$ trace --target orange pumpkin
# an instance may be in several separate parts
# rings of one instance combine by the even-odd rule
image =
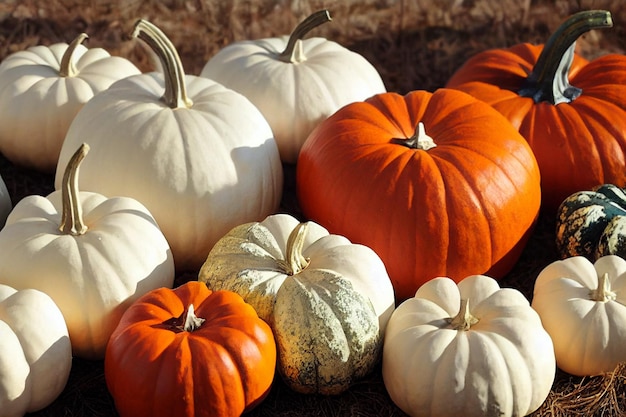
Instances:
[[[594,28],[610,27],[612,23],[610,12],[594,10],[577,13],[565,21],[544,45],[519,44],[507,49],[494,49],[479,53],[459,68],[447,83],[447,87],[462,90],[490,104],[505,116],[528,141],[536,156],[542,176],[543,205],[550,212],[555,212],[561,202],[575,192],[606,183],[626,187],[626,55],[610,54],[590,61],[575,53],[575,42],[580,35]]]
[[[147,293],[128,308],[110,339],[105,358],[105,379],[120,416],[181,417],[213,417],[238,416],[260,402],[269,391],[274,375],[276,363],[276,344],[269,326],[257,316],[255,310],[233,291],[211,291],[204,283],[190,281],[174,289],[162,288]]]
[[[381,257],[389,272],[397,301],[412,297],[421,284],[437,276],[446,276],[459,280],[469,275],[485,273],[497,278],[507,273],[518,258],[538,216],[540,204],[540,180],[538,166],[530,148],[523,138],[504,117],[487,104],[457,90],[441,89],[434,92],[415,91],[403,96],[396,93],[386,93],[345,106],[323,122],[311,133],[303,147],[297,164],[296,179],[298,199],[304,215],[335,233],[370,247]]]

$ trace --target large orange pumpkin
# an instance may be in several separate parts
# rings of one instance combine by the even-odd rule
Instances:
[[[332,231],[374,249],[386,265],[398,301],[411,297],[421,284],[437,276],[446,276],[459,280],[469,275],[486,273],[500,278],[510,270],[518,258],[539,213],[540,201],[540,180],[538,166],[530,148],[521,135],[504,117],[488,105],[458,90],[441,89],[434,92],[415,91],[403,96],[396,93],[386,93],[345,106],[323,122],[312,132],[303,146],[297,165],[296,179],[298,199],[304,215]]]
[[[154,290],[146,294],[128,308],[110,339],[105,358],[105,380],[121,416],[180,417],[213,417],[238,416],[260,402],[268,392],[274,377],[276,362],[276,345],[270,328],[240,296],[230,291],[211,291],[204,283],[190,281],[173,290],[166,288]]]
[[[611,53],[590,61],[575,52],[575,42],[580,35],[594,28],[608,27],[612,25],[610,13],[606,11],[586,11],[571,16],[554,33],[545,45],[519,44],[506,49],[494,49],[479,53],[462,65],[449,80],[446,86],[464,91],[488,103],[505,115],[527,140],[534,152],[541,170],[543,203],[547,210],[554,213],[561,202],[575,192],[606,183],[626,186],[626,56]]]

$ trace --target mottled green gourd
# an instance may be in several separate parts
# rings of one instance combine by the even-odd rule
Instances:
[[[556,235],[556,244],[559,255],[563,258],[575,256],[583,256],[592,261],[606,255],[618,255],[626,258],[626,193],[624,189],[612,184],[604,184],[591,190],[576,192],[565,199],[561,204],[557,212]]]

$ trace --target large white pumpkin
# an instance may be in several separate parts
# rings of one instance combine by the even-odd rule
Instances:
[[[135,198],[149,209],[167,238],[178,270],[198,270],[215,242],[233,227],[244,222],[261,220],[278,208],[282,194],[283,172],[272,130],[258,109],[242,95],[208,79],[184,74],[177,52],[162,32],[147,21],[139,21],[135,35],[149,43],[161,59],[166,74],[150,73],[129,77],[114,84],[109,89],[93,98],[78,114],[71,125],[60,154],[59,167],[65,164],[73,151],[83,141],[90,145],[92,157],[81,168],[81,188],[110,196],[119,195]],[[54,185],[58,188],[63,173],[58,169]]]
[[[451,278],[439,277],[427,282],[418,289],[414,297],[406,300],[395,310],[388,324],[383,347],[383,380],[392,400],[410,416],[441,417],[525,416],[536,410],[547,398],[554,380],[556,367],[553,345],[538,316],[522,293],[515,289],[501,288],[494,279],[483,275],[472,275],[457,284]]]
[[[71,44],[57,43],[49,46],[39,45],[9,55],[0,64],[0,152],[13,163],[47,172],[53,172],[56,167],[60,149],[70,123],[83,105],[99,92],[105,90],[114,82],[122,78],[140,73],[139,69],[127,59],[110,55],[104,48],[93,48],[89,49],[81,44],[88,35],[80,34]]]
[[[580,376],[589,376],[611,371],[621,362],[626,362],[626,260],[616,255],[606,255],[599,258],[593,263],[583,256],[576,256],[553,262],[545,267],[538,276],[535,283],[532,307],[538,312],[546,329],[554,341],[557,365],[566,372]]]
[[[67,328],[61,311],[49,296],[39,290],[25,289],[20,291],[0,283],[0,417],[21,417],[27,413],[37,411],[51,404],[60,394],[67,384],[72,364],[72,352]]]
[[[343,236],[329,234],[325,228],[313,222],[302,223],[291,215],[278,214],[269,216],[261,222],[243,224],[234,228],[215,244],[197,277],[214,290],[231,290],[241,295],[273,329],[277,342],[279,359],[278,369],[289,386],[298,391],[309,393],[338,394],[371,370],[378,361],[385,329],[395,305],[393,288],[383,263],[373,250],[365,246],[352,243]]]
[[[285,36],[235,42],[222,49],[205,64],[200,76],[212,79],[246,96],[257,106],[268,121],[275,135],[282,161],[292,164],[296,162],[302,145],[315,126],[346,104],[363,100],[386,90],[382,80],[375,67],[361,55],[325,38],[317,37],[302,39],[305,34],[318,25],[331,19],[328,11],[324,10],[312,15],[300,24],[290,36]]]
[[[127,197],[106,197],[100,194],[77,190],[78,167],[88,150],[88,146],[81,146],[69,162],[63,181],[64,187],[45,197],[36,195],[27,196],[18,202],[8,218],[5,226],[0,232],[0,280],[17,289],[34,288],[44,292],[52,298],[63,313],[68,328],[74,355],[90,359],[102,359],[110,335],[116,327],[123,312],[137,298],[151,289],[172,286],[174,279],[174,262],[168,243],[151,214],[140,202]]]

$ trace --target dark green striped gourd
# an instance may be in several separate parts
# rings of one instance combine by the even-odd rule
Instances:
[[[626,257],[626,194],[625,190],[612,184],[605,184],[588,191],[576,192],[565,199],[558,209],[556,225],[556,244],[558,252],[562,258],[581,255],[593,261],[600,257],[611,254]]]

